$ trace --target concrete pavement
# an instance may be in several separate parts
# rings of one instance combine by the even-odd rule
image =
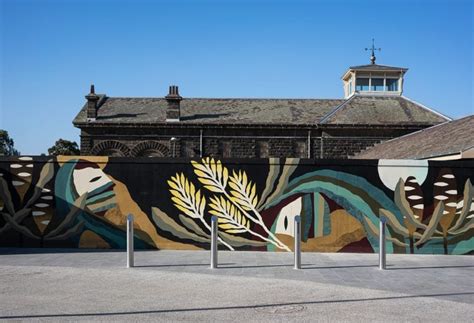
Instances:
[[[135,254],[136,267],[127,270],[125,252],[91,252],[47,250],[0,249],[0,319],[57,321],[98,320],[128,321],[134,320],[169,321],[248,321],[254,322],[313,321],[471,321],[474,316],[474,257],[467,256],[387,255],[387,271],[379,271],[377,254],[336,254],[302,253],[303,270],[293,270],[291,253],[249,252],[219,252],[220,269],[209,270],[209,251],[140,251]]]

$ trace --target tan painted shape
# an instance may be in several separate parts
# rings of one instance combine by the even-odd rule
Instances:
[[[56,160],[60,166],[62,166],[67,162],[71,160],[75,160],[80,159],[95,163],[100,167],[98,168],[104,169],[108,162],[109,158],[106,156],[70,156],[60,155],[56,157]]]
[[[105,213],[104,217],[111,223],[118,226],[126,226],[126,218],[128,214],[132,214],[134,217],[134,228],[144,232],[148,235],[150,243],[160,249],[189,250],[198,250],[202,249],[191,244],[187,244],[173,241],[159,235],[156,230],[155,227],[146,214],[140,208],[136,202],[132,198],[126,186],[122,183],[114,179],[112,176],[108,175],[113,181],[115,185],[114,188],[114,192],[116,195],[117,207],[109,210]]]
[[[355,242],[359,241],[367,236],[361,223],[346,211],[342,209],[334,211],[330,214],[331,220],[331,234],[320,237],[311,238],[306,241],[301,243],[301,251],[322,252],[337,252],[349,244]],[[293,237],[286,235],[276,235],[279,239],[293,250],[294,242]]]
[[[110,247],[111,246],[98,235],[90,230],[85,230],[82,234],[79,241],[79,248],[91,248],[109,249]]]

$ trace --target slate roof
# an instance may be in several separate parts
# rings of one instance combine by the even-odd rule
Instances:
[[[352,157],[356,159],[424,159],[432,157],[449,155],[468,150],[474,146],[474,114],[460,119],[443,123],[432,127],[381,143]]]
[[[352,66],[348,69],[357,70],[377,71],[402,71],[406,72],[408,70],[407,68],[390,66],[374,64],[368,64],[366,65]]]
[[[321,124],[365,124],[380,125],[395,124],[399,125],[416,124],[423,124],[432,125],[447,121],[449,119],[421,105],[402,96],[377,96],[355,95],[350,98],[344,103],[321,120]]]
[[[372,124],[384,125],[403,124],[422,124],[433,125],[447,120],[434,112],[410,101],[406,98],[393,96],[381,97],[361,97],[357,95],[347,100],[343,99],[220,99],[184,98],[181,102],[181,120],[176,124],[280,124],[289,125],[312,124]],[[98,115],[95,121],[90,121],[89,124],[166,124],[166,115],[167,101],[163,98],[130,98],[108,97],[102,95],[99,104]],[[77,127],[87,123],[85,104],[73,122]]]
[[[337,106],[345,101],[341,99],[219,99],[185,98],[181,102],[181,123],[218,124],[246,124],[250,123],[267,124],[315,124],[324,116]],[[167,101],[162,98],[118,98],[110,97],[105,100],[98,110],[98,116],[95,122],[106,123],[166,123],[166,115]],[[85,122],[86,118],[85,105],[73,122]]]

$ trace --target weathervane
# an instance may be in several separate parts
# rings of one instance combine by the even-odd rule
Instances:
[[[372,39],[372,47],[370,48],[365,48],[366,51],[371,50],[371,54],[370,61],[371,59],[371,64],[375,64],[376,59],[375,54],[375,52],[376,50],[381,51],[381,48],[375,48],[374,41],[374,39]]]

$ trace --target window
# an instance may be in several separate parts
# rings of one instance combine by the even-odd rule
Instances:
[[[386,83],[387,91],[398,91],[398,79],[386,79]]]
[[[224,158],[228,158],[232,157],[231,154],[232,149],[231,144],[232,143],[228,141],[224,141],[222,142],[221,143],[221,156]]]
[[[349,87],[348,94],[351,94],[352,92],[352,79],[349,83]]]
[[[369,89],[369,78],[357,78],[356,81],[356,90],[359,91],[368,91]]]
[[[299,141],[294,144],[294,153],[295,157],[300,158],[307,158],[307,155],[306,142],[301,142]]]
[[[258,151],[257,156],[260,158],[268,158],[269,156],[269,142],[267,141],[259,141],[258,144]]]
[[[384,80],[381,78],[372,78],[371,81],[371,91],[382,91],[384,90],[383,87]]]

